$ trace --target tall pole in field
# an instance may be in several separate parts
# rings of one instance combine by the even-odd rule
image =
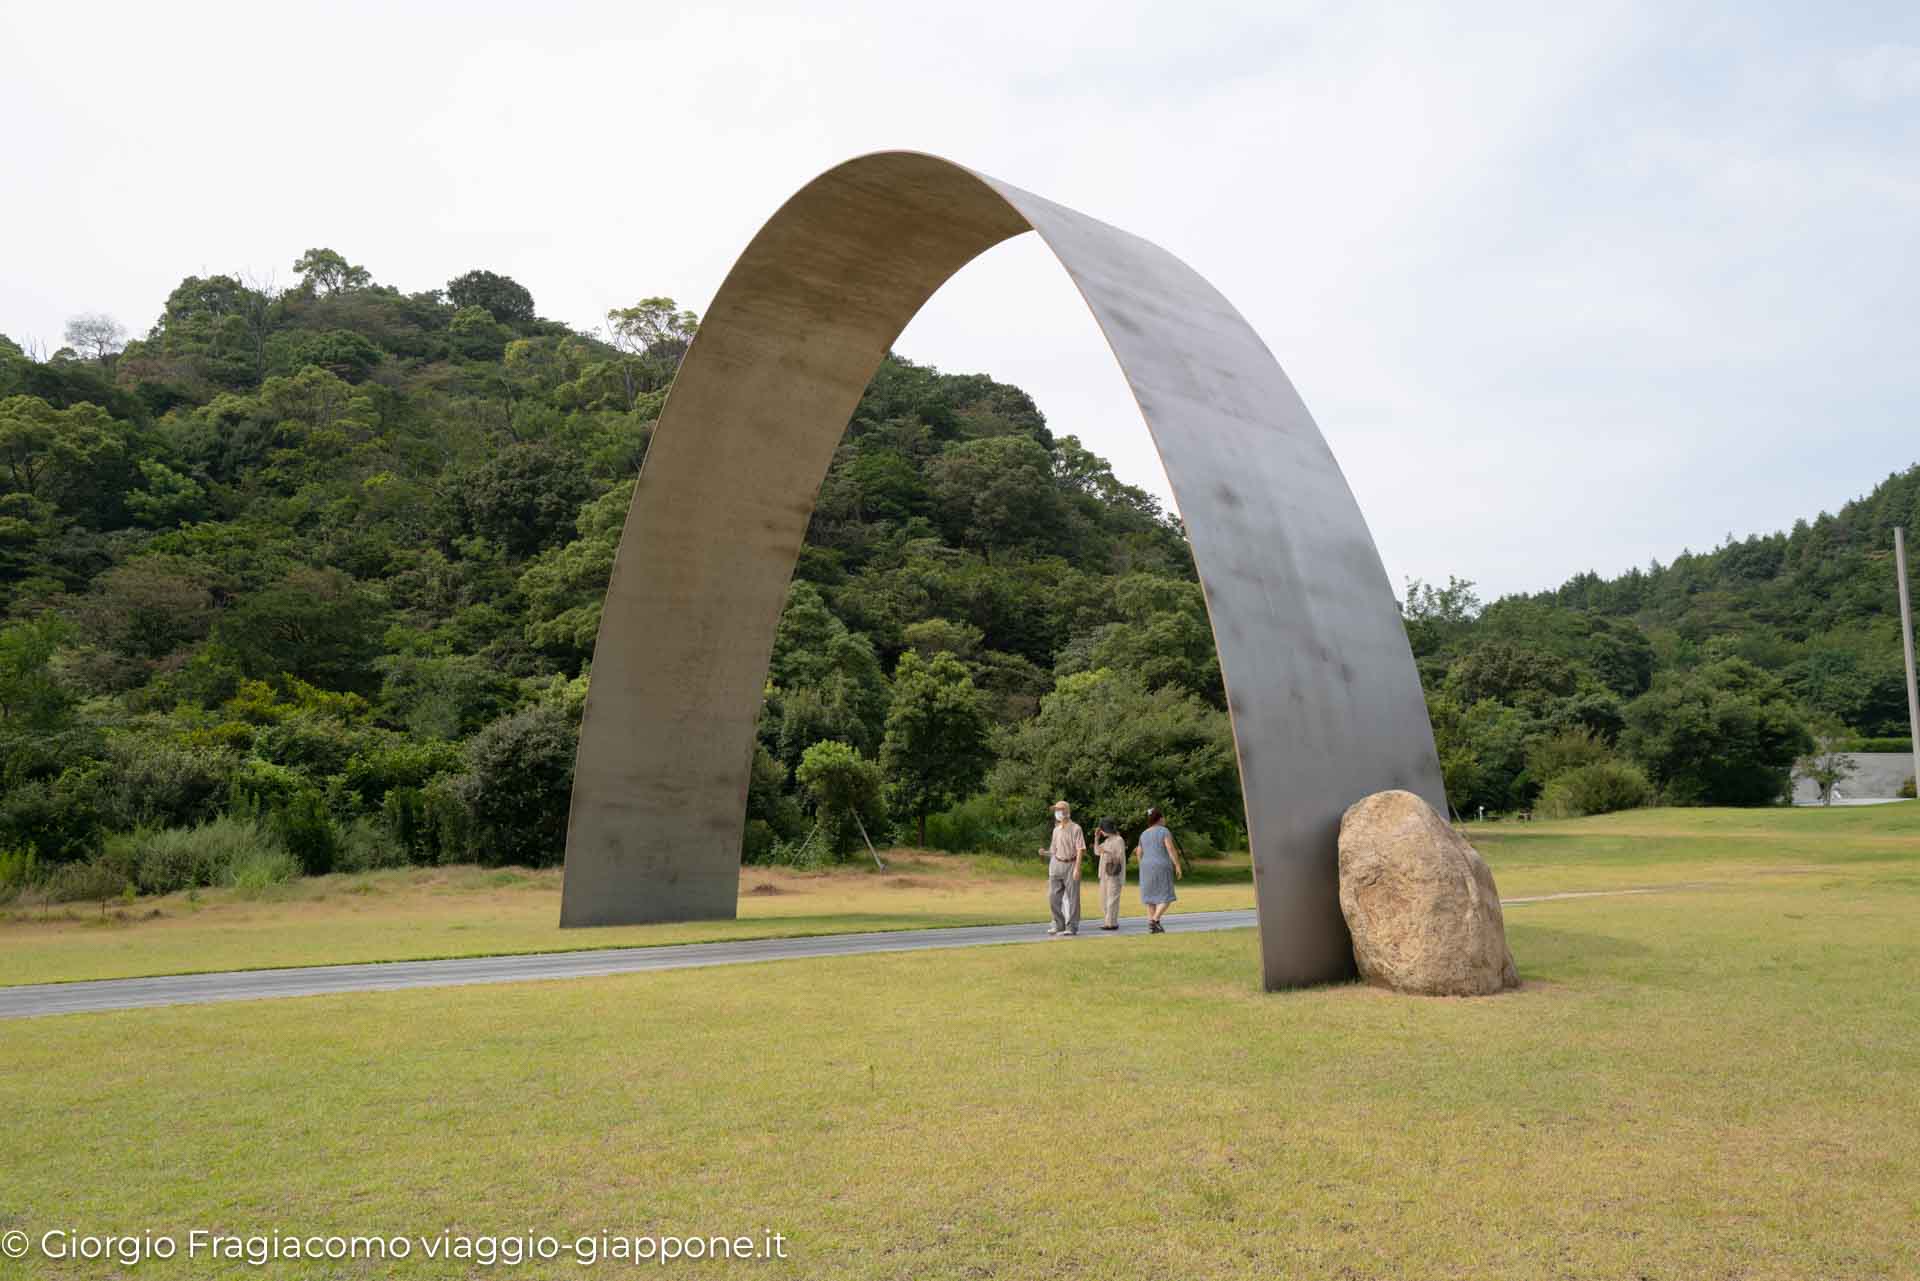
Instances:
[[[1903,528],[1895,527],[1895,547],[1905,664],[1910,733],[1915,767],[1915,787],[1920,790],[1920,688],[1916,684],[1914,641]]]

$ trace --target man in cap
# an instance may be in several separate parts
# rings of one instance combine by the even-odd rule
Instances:
[[[1084,834],[1080,826],[1071,820],[1071,809],[1067,802],[1060,800],[1052,808],[1054,826],[1049,847],[1040,852],[1049,857],[1049,906],[1052,922],[1048,931],[1049,936],[1072,936],[1077,934],[1081,914],[1080,893],[1082,862],[1087,848]]]

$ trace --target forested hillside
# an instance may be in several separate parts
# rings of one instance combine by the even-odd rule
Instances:
[[[658,297],[612,313],[595,334],[541,319],[527,288],[482,270],[419,294],[387,287],[334,251],[316,248],[297,260],[298,286],[279,293],[227,276],[183,280],[147,334],[128,343],[111,317],[76,318],[64,349],[43,357],[0,339],[0,753],[0,886],[33,883],[73,898],[411,861],[554,862],[561,853],[574,743],[600,605],[635,474],[695,316]],[[889,357],[861,402],[825,483],[776,644],[752,792],[747,857],[817,859],[850,850],[861,826],[955,845],[1030,844],[1057,790],[1091,809],[1166,804],[1204,839],[1239,840],[1239,791],[1209,629],[1179,525],[1069,436],[1056,438],[1028,396],[983,376],[950,376]]]
[[[1816,782],[1842,748],[1904,750],[1908,725],[1891,539],[1896,525],[1913,529],[1920,514],[1920,467],[1888,477],[1867,496],[1780,534],[1753,536],[1607,580],[1588,572],[1555,591],[1501,600],[1481,610],[1470,583],[1410,584],[1407,611],[1453,800],[1462,809],[1501,811],[1528,806],[1571,760],[1598,764],[1574,781],[1590,791],[1586,803],[1658,797],[1670,802],[1765,803],[1780,795],[1796,758]],[[1636,765],[1647,778],[1627,777]]]
[[[698,318],[659,297],[617,310],[592,334],[541,318],[526,287],[483,270],[416,294],[380,284],[337,252],[315,248],[297,260],[298,286],[279,292],[225,276],[183,280],[147,333],[131,342],[111,317],[77,317],[63,349],[43,356],[0,338],[0,891],[91,897],[411,862],[551,863],[561,856],[575,739],[604,587],[650,431]],[[1197,852],[1243,839],[1238,780],[1211,633],[1179,523],[1070,436],[1056,436],[1028,395],[983,375],[951,376],[889,356],[859,404],[825,481],[775,645],[750,796],[745,857],[803,861],[844,856],[868,833],[954,849],[1030,849],[1055,796],[1135,822],[1150,802],[1166,806]],[[1409,584],[1405,610],[1455,808],[1579,814],[1654,802],[1760,804],[1780,797],[1795,759],[1813,769],[1849,736],[1901,733],[1905,715],[1888,539],[1920,506],[1920,472],[1906,472],[1835,515],[1609,580],[1582,574],[1556,592],[1480,605],[1469,583]]]

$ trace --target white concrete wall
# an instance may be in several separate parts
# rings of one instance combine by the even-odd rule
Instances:
[[[1847,799],[1875,799],[1897,797],[1902,784],[1915,773],[1912,753],[1846,753],[1857,769],[1854,775],[1837,785],[1837,796]],[[1795,804],[1817,803],[1819,799],[1818,789],[1811,781],[1795,778],[1793,798]]]

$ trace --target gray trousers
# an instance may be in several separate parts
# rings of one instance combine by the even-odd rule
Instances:
[[[1049,904],[1054,930],[1077,933],[1081,915],[1080,890],[1080,877],[1077,863],[1051,859],[1049,870]]]

